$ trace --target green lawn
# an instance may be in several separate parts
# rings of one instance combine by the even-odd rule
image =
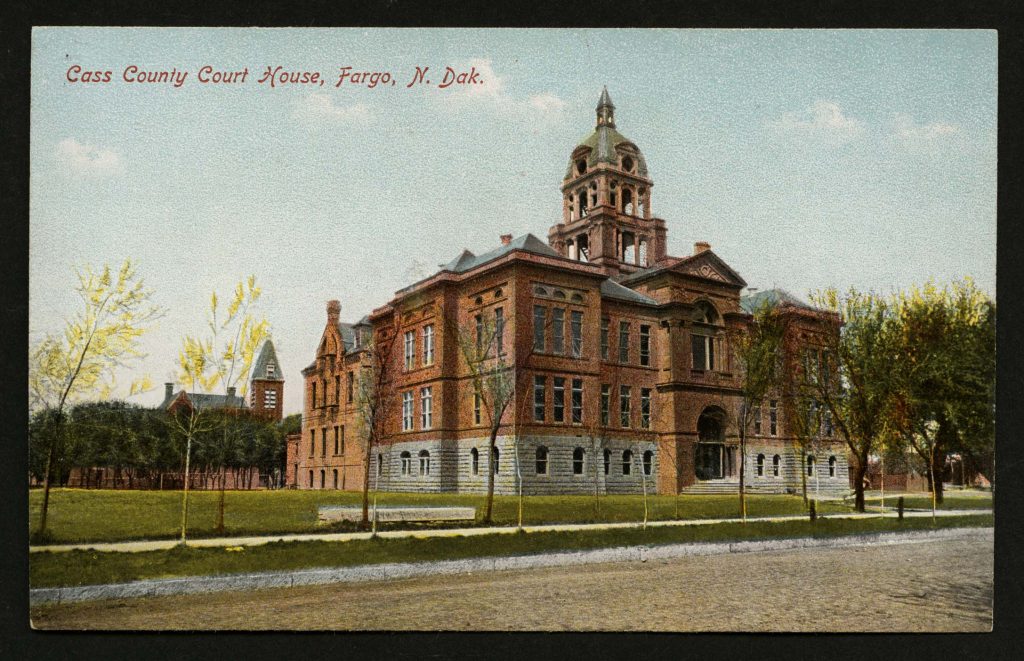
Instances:
[[[140,539],[169,539],[179,535],[181,491],[142,491],[55,489],[51,492],[48,527],[50,543],[104,542]],[[317,524],[317,506],[322,505],[360,505],[361,495],[349,492],[304,490],[228,492],[226,498],[225,535],[306,533],[352,529],[352,524],[339,524],[329,528]],[[632,496],[601,496],[599,514],[592,496],[537,496],[525,498],[524,524],[640,521],[643,516],[643,497]],[[738,517],[738,496],[649,496],[650,520]],[[378,505],[451,505],[476,507],[480,520],[486,499],[480,495],[380,493]],[[217,492],[193,491],[189,498],[189,537],[207,537],[215,535]],[[748,495],[748,516],[803,514],[805,510],[800,496],[770,495]],[[494,522],[499,525],[515,524],[519,499],[510,496],[496,496]],[[37,530],[41,492],[33,489],[30,493],[29,531]],[[832,501],[820,503],[819,511],[850,511],[850,505]]]
[[[938,505],[938,509],[991,509],[993,504],[991,492],[981,491],[945,491],[943,502]],[[932,504],[930,494],[923,493],[904,496],[904,504],[905,508],[924,509],[931,509]],[[898,498],[888,494],[885,499],[885,508],[896,508]],[[874,494],[865,499],[866,504],[876,506],[881,505],[881,499]]]
[[[930,518],[904,519],[819,520],[813,523],[805,519],[775,523],[732,523],[697,526],[618,529],[589,531],[498,534],[470,537],[378,539],[341,542],[280,542],[233,551],[222,549],[176,547],[172,550],[136,553],[109,553],[86,551],[58,552],[38,552],[30,555],[30,587],[74,586],[195,575],[211,575],[308,568],[510,555],[526,555],[550,551],[587,549],[636,545],[661,545],[673,543],[737,541],[751,539],[837,536],[871,532],[993,525],[993,515],[940,518],[934,524]]]

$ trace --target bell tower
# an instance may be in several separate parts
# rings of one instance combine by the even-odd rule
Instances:
[[[549,244],[561,254],[572,259],[602,265],[610,276],[631,273],[654,265],[666,257],[666,231],[664,221],[651,214],[651,190],[654,183],[649,177],[645,159],[637,146],[616,130],[613,104],[606,88],[603,88],[596,110],[596,125],[593,133],[573,149],[561,188],[563,195],[563,219],[549,229]]]

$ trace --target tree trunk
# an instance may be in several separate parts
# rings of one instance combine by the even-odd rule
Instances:
[[[54,435],[47,454],[47,458],[44,476],[43,493],[40,516],[40,522],[37,534],[40,540],[44,539],[47,523],[48,509],[53,467],[57,446],[59,440],[60,422],[60,415],[59,413],[55,424]]]
[[[488,488],[485,512],[484,523],[488,524],[492,523],[493,501],[494,494],[495,460],[494,453],[495,455],[496,438],[498,431],[499,425],[495,424],[492,428],[489,441],[488,464],[487,468],[488,472]]]
[[[858,512],[865,512],[865,501],[864,478],[866,474],[868,465],[866,457],[862,458],[857,456],[857,465],[855,469],[855,481],[854,485],[855,497],[855,510]],[[805,475],[807,471],[803,471]]]
[[[801,448],[801,460],[800,469],[803,504],[805,509],[809,506],[807,494],[806,467],[806,452]]]
[[[222,466],[220,473],[220,482],[217,520],[215,530],[219,535],[224,533],[225,488],[227,473],[226,469]]]
[[[369,525],[369,493],[370,469],[372,450],[372,440],[373,436],[371,432],[368,436],[363,458],[362,512],[361,527],[365,530]],[[298,483],[298,476],[296,473],[296,486]]]
[[[740,438],[739,461],[740,465],[739,476],[739,490],[741,517],[744,523],[746,521],[747,513],[745,494],[745,435],[741,428]]]
[[[933,476],[933,483],[932,488],[936,505],[942,505],[944,489],[943,484],[943,475],[945,464],[945,453],[940,450],[936,450],[934,458],[932,461],[931,472]]]

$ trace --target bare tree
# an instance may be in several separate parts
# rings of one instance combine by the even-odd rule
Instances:
[[[386,425],[394,404],[395,392],[392,380],[391,364],[394,347],[399,333],[396,324],[375,329],[360,359],[357,383],[356,406],[364,443],[362,463],[363,477],[361,527],[366,528],[369,524],[369,487],[373,448],[387,435]],[[376,488],[374,502],[374,525],[376,521]]]
[[[455,314],[445,315],[447,327],[446,335],[456,341],[471,382],[474,394],[480,401],[480,410],[484,414],[488,428],[487,494],[484,519],[485,523],[492,523],[497,437],[507,410],[515,399],[517,379],[524,372],[525,362],[530,354],[522,352],[518,353],[506,348],[507,343],[505,323],[501,317],[492,317],[481,312],[462,325]]]
[[[782,371],[784,322],[778,308],[768,303],[755,310],[750,325],[734,333],[731,344],[739,368],[741,397],[738,423],[740,444],[739,489],[741,516],[745,522],[747,513],[745,491],[746,437],[755,413],[771,390],[778,385]]]

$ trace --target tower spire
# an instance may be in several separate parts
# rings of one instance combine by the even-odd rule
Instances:
[[[612,102],[606,86],[604,86],[596,109],[597,115],[597,127],[606,126],[611,128],[615,128],[614,115],[614,110],[615,106]]]

